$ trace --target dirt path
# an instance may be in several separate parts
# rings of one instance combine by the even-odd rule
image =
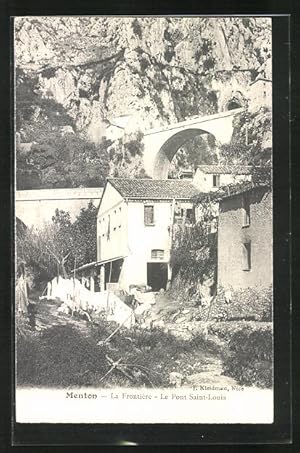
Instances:
[[[159,322],[159,320],[164,319],[164,328],[174,335],[185,340],[192,339],[201,323],[194,321],[198,313],[198,308],[193,305],[171,299],[166,293],[160,293],[156,295],[156,304],[153,305],[151,315],[153,320]],[[240,387],[233,378],[223,375],[223,371],[222,360],[215,354],[208,353],[205,357],[201,356],[200,360],[196,365],[197,372],[193,373],[191,364],[191,373],[186,378],[184,386],[214,385],[221,386],[231,386]],[[198,359],[196,354],[195,360]]]
[[[236,380],[223,375],[222,362],[217,354],[203,352],[203,350],[193,352],[192,357],[183,357],[178,361],[174,361],[173,371],[178,371],[184,375],[184,386],[189,387],[202,385],[237,386]],[[90,327],[86,321],[60,312],[58,310],[59,306],[58,302],[42,300],[37,303],[36,316],[36,330],[41,331],[52,326],[61,325],[72,325],[80,330],[83,335],[87,337],[91,335]],[[160,319],[161,314],[167,315],[169,319],[165,324],[165,328],[172,334],[185,340],[192,338],[193,333],[189,327],[192,323],[186,322],[176,323],[176,319],[183,317],[185,309],[178,304],[172,304],[172,301],[160,297],[158,303],[153,306],[153,318]]]
[[[51,301],[42,300],[36,303],[36,330],[39,331],[48,328],[52,326],[70,324],[79,329],[81,333],[85,336],[90,336],[90,329],[86,321],[82,319],[65,314],[58,311],[59,305],[57,302]]]

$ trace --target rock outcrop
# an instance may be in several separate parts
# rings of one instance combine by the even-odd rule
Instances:
[[[76,132],[95,142],[99,142],[116,118],[128,117],[126,131],[162,126],[194,115],[214,113],[226,109],[230,102],[244,104],[248,102],[249,86],[260,75],[271,79],[271,18],[209,18],[147,17],[143,18],[103,17],[52,17],[18,17],[15,21],[15,46],[16,66],[21,69],[30,77],[37,78],[37,89],[40,96],[52,98],[63,107],[74,122]]]

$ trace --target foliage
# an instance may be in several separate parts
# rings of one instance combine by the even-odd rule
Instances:
[[[23,134],[26,134],[26,139],[29,141],[35,140],[40,138],[40,134],[36,134],[34,130],[38,122],[40,127],[41,132],[49,130],[54,127],[58,127],[68,125],[74,127],[74,123],[71,117],[66,112],[63,106],[55,101],[51,96],[44,97],[40,94],[38,77],[31,73],[27,73],[21,69],[16,69],[16,91],[15,95],[16,101],[16,130],[23,130]]]
[[[132,25],[132,29],[135,35],[139,37],[139,39],[142,39],[142,28],[137,18],[135,18],[131,25]]]
[[[141,71],[144,72],[150,65],[150,64],[149,60],[144,57],[141,57],[140,60]]]
[[[229,353],[224,355],[223,359],[224,373],[236,379],[242,385],[255,385],[261,387],[272,387],[272,371],[273,349],[273,336],[271,324],[262,324],[256,323],[251,325],[247,324],[241,329],[235,332],[229,342]]]
[[[45,330],[40,334],[31,337],[19,338],[17,342],[17,379],[18,385],[45,386],[51,387],[92,385],[96,385],[97,378],[105,373],[108,369],[104,353],[97,345],[95,341],[82,335],[80,331],[71,326],[65,325],[53,326]]]
[[[38,78],[28,74],[18,68],[16,76],[16,129],[21,132],[22,141],[32,143],[31,149],[24,153],[23,148],[17,149],[17,186],[19,190],[36,188],[75,187],[81,186],[90,187],[103,186],[109,171],[109,161],[107,149],[111,142],[104,140],[99,144],[95,144],[76,134],[76,128],[73,120],[66,112],[65,108],[54,100],[51,94],[45,96],[40,92]]]
[[[97,240],[96,227],[97,223],[97,209],[91,201],[87,208],[82,208],[79,214],[76,219],[72,225],[73,247],[72,253],[72,257],[76,258],[76,268],[84,264],[92,262],[96,260]]]
[[[24,262],[27,268],[33,271],[35,279],[35,285],[42,281],[46,281],[52,278],[56,275],[61,274],[65,275],[66,271],[65,262],[68,257],[69,252],[66,253],[67,245],[71,239],[70,237],[66,238],[62,231],[60,231],[59,225],[52,223],[54,224],[45,224],[44,228],[40,230],[37,230],[33,228],[27,230],[25,236],[17,238],[17,258],[19,262]]]
[[[216,233],[211,233],[212,228],[216,223],[216,219],[215,206],[211,203],[207,202],[202,204],[201,218],[194,225],[182,226],[174,225],[172,245],[170,262],[173,269],[173,275],[176,276],[179,272],[184,281],[198,282],[203,283],[205,278],[209,277],[215,273],[217,261],[217,237]]]
[[[198,165],[205,164],[217,164],[216,145],[214,137],[208,133],[207,135],[203,134],[204,135],[199,135],[194,138],[187,141],[184,144],[177,152],[171,162],[169,173],[169,177],[174,178],[178,178],[179,174],[182,169],[196,169]]]
[[[34,144],[31,149],[23,159],[18,154],[17,158],[19,171],[17,174],[17,183],[18,189],[27,189],[31,188],[22,177],[21,170],[30,169],[38,175],[40,187],[46,188],[75,187],[81,186],[90,187],[96,187],[103,186],[109,170],[109,160],[107,150],[108,142],[101,142],[98,146],[71,133],[63,135],[57,135],[57,133],[50,133],[46,139]]]
[[[143,134],[140,130],[132,134],[128,134],[114,143],[108,149],[110,160],[110,173],[113,177],[136,178],[146,178],[148,177],[144,170],[143,157],[144,144],[143,143]]]
[[[254,330],[259,326],[259,328],[266,328],[266,329],[270,328],[270,322],[262,322],[252,321],[241,320],[227,321],[220,321],[212,320],[207,323],[208,334],[212,336],[216,336],[222,341],[228,344],[235,333],[239,331],[244,330],[247,326]]]
[[[221,327],[222,321],[258,321],[267,322],[272,321],[273,305],[273,293],[271,287],[262,289],[254,288],[249,288],[242,290],[231,290],[231,301],[226,301],[224,289],[219,287],[216,296],[209,305],[202,305],[198,307],[198,313],[197,317],[198,321],[215,320],[221,323],[218,328],[222,328]]]
[[[33,228],[26,230],[25,234],[17,238],[17,253],[18,261],[26,263],[27,268],[31,269],[34,275],[36,285],[43,281],[47,281],[59,274],[65,277],[74,267],[75,262],[77,267],[88,262],[96,261],[96,226],[97,210],[95,206],[90,202],[87,208],[82,208],[79,215],[72,224],[69,213],[57,209],[51,223],[45,224],[42,229],[38,230]]]
[[[174,270],[175,276],[179,271],[183,280],[197,282],[203,282],[205,278],[213,274],[216,267],[217,237],[215,233],[204,234],[202,228],[198,223],[190,228],[178,229],[176,236],[176,244],[173,245],[171,255],[171,264]]]
[[[182,340],[157,328],[150,330],[135,328],[129,331],[122,327],[107,343],[102,344],[114,330],[116,326],[107,322],[103,317],[99,317],[91,326],[90,332],[82,334],[80,330],[69,325],[49,326],[42,331],[25,337],[19,337],[17,344],[17,375],[18,385],[23,385],[57,387],[77,386],[106,387],[154,387],[170,387],[169,374],[174,371],[179,371],[186,376],[200,370],[207,357],[211,357],[211,353],[206,351],[207,344],[197,338],[193,341]],[[128,376],[115,369],[101,381],[104,375],[111,369],[111,364],[106,357],[115,362],[119,361]],[[216,350],[211,348],[212,353],[216,355]]]
[[[175,52],[172,47],[168,47],[165,51],[164,53],[164,57],[167,62],[170,63],[172,59],[175,55]]]
[[[213,307],[211,314],[213,318],[237,319],[267,321],[272,321],[273,294],[273,290],[271,286],[267,288],[249,288],[237,290],[230,289],[231,295],[231,301],[225,302],[224,288],[218,288],[218,292],[217,299]]]
[[[234,129],[232,138],[230,144],[220,145],[220,164],[229,164],[233,165],[237,164],[248,165],[271,165],[271,144],[266,141],[271,136],[272,124],[272,119],[270,110],[265,107],[259,110],[259,112],[251,113],[246,111],[237,116],[234,120]]]
[[[125,152],[128,151],[131,156],[134,157],[138,155],[142,156],[144,147],[143,140],[143,134],[141,131],[137,131],[135,135],[129,137],[129,140],[126,140],[124,144]]]

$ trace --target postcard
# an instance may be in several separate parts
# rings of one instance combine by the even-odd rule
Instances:
[[[16,423],[140,423],[272,424],[274,420],[273,389],[273,202],[272,111],[272,17],[240,16],[20,16],[14,19],[15,154],[16,158],[15,217],[16,264],[15,269]]]

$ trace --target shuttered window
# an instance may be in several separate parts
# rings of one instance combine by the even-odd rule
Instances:
[[[151,258],[154,259],[163,260],[164,258],[164,250],[158,249],[155,249],[151,250]]]
[[[109,242],[110,238],[111,229],[111,225],[110,221],[111,223],[110,215],[108,215],[108,219],[107,230],[107,239]]]
[[[145,205],[144,208],[144,224],[147,225],[153,225],[154,223],[154,206],[152,205]]]
[[[250,203],[248,194],[244,194],[243,197],[242,201],[243,203],[243,210],[242,208],[243,214],[243,226],[249,226],[250,224]]]
[[[251,269],[251,242],[247,242],[242,244],[242,269],[245,271],[250,271]]]
[[[219,187],[220,185],[220,175],[213,175],[213,187]]]

